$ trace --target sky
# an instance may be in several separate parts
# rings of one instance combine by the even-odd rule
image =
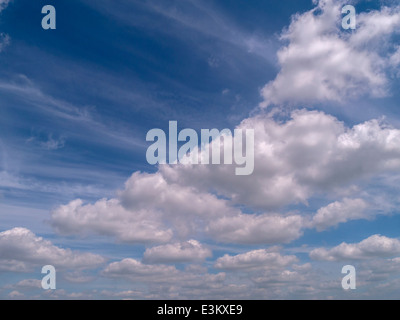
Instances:
[[[400,111],[400,5],[395,0],[282,0],[185,0],[119,0],[45,0],[0,0],[0,299],[400,299]],[[146,133],[158,127],[168,132],[169,121],[177,121],[178,129],[254,129],[254,172],[247,176],[235,176],[236,165],[148,164]],[[57,290],[42,290],[42,266],[55,266]],[[349,4],[356,8],[356,30],[342,29],[342,8]],[[356,267],[356,290],[342,289],[342,267],[348,265]],[[41,23],[45,4],[56,8],[56,29],[43,30]]]

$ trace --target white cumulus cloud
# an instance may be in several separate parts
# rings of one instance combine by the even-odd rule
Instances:
[[[302,235],[302,229],[304,226],[304,219],[299,215],[286,216],[274,215],[254,215],[242,214],[234,217],[225,217],[212,222],[208,226],[207,231],[218,241],[229,243],[254,244],[266,244],[287,243],[298,238]]]
[[[99,200],[93,204],[84,204],[79,198],[52,211],[51,222],[53,227],[62,234],[98,234],[113,236],[119,241],[131,243],[157,244],[176,242],[175,238],[185,241],[206,235],[217,241],[245,244],[266,244],[287,243],[300,237],[304,229],[313,225],[320,230],[354,219],[371,218],[370,212],[362,211],[366,205],[359,199],[337,201],[318,211],[311,224],[305,216],[298,212],[287,214],[279,213],[284,206],[302,203],[307,205],[310,198],[316,195],[329,194],[330,198],[338,191],[346,189],[346,197],[352,199],[351,189],[357,190],[357,185],[368,184],[371,178],[400,170],[400,130],[391,127],[378,120],[367,121],[351,127],[346,126],[336,118],[319,111],[296,110],[292,112],[291,118],[285,121],[279,121],[266,114],[245,119],[238,128],[255,128],[255,170],[252,176],[235,176],[235,165],[161,165],[159,171],[152,174],[136,172],[127,181],[124,189],[118,192],[116,198]],[[243,213],[238,204],[256,210],[251,214]]]
[[[319,248],[315,249],[310,252],[310,257],[314,260],[333,261],[356,260],[368,259],[380,257],[390,257],[400,253],[400,240],[378,235],[374,235],[358,243],[349,244],[344,242],[337,246],[331,249]]]
[[[103,270],[102,274],[107,277],[124,279],[138,283],[156,284],[165,288],[169,291],[174,289],[182,294],[187,289],[191,291],[195,290],[211,290],[214,288],[222,288],[225,280],[225,273],[211,274],[206,273],[206,270],[197,272],[192,267],[184,270],[179,270],[173,266],[160,264],[146,264],[134,259],[128,258],[115,262],[111,263]]]
[[[147,263],[167,263],[190,262],[202,261],[207,258],[212,256],[211,250],[205,247],[199,242],[195,240],[189,240],[184,242],[174,243],[158,246],[146,249],[146,250],[143,256],[143,261]]]
[[[252,175],[239,177],[234,175],[234,166],[216,166],[192,165],[161,166],[160,171],[168,182],[197,187],[204,192],[212,190],[236,203],[268,211],[275,210],[289,204],[304,203],[317,192],[332,192],[335,188],[352,186],[362,180],[384,172],[393,172],[400,169],[400,130],[390,127],[375,119],[358,124],[352,127],[347,127],[336,118],[321,111],[296,110],[291,113],[290,120],[279,121],[266,114],[246,119],[237,127],[243,129],[250,128],[255,130],[255,169]]]
[[[15,228],[0,233],[0,270],[4,271],[25,272],[30,270],[36,266],[52,265],[58,268],[90,268],[95,267],[105,262],[104,258],[98,255],[90,253],[83,253],[66,249],[60,248],[54,245],[49,241],[37,236],[29,230],[24,228]]]
[[[0,12],[5,9],[12,0],[0,0]]]
[[[183,186],[167,182],[160,173],[148,174],[135,172],[125,185],[125,189],[118,193],[118,198],[109,200],[103,199],[98,201],[94,204],[85,204],[80,200],[76,200],[58,208],[52,212],[52,224],[59,233],[68,234],[94,233],[115,236],[119,241],[134,243],[162,243],[169,242],[175,234],[183,237],[191,235],[209,220],[222,216],[235,214],[238,210],[228,206],[227,201],[219,199],[212,194],[199,192],[190,186]]]
[[[52,224],[55,229],[62,234],[83,234],[92,232],[97,234],[114,236],[121,241],[133,243],[158,242],[165,242],[170,240],[172,236],[172,230],[163,227],[159,214],[150,210],[140,210],[133,212],[125,209],[116,198],[109,200],[103,199],[98,201],[94,204],[84,204],[83,201],[78,199],[70,202],[69,204],[61,206],[52,212]]]

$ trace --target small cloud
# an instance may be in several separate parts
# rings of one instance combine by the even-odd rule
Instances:
[[[80,270],[94,268],[102,264],[106,261],[102,256],[96,254],[74,251],[70,249],[66,249],[53,245],[50,241],[38,236],[31,231],[25,228],[15,228],[0,233],[0,270],[6,272],[30,272],[33,268],[49,264],[53,265],[57,268],[68,268],[76,270]],[[19,284],[22,286],[32,285],[32,283],[27,281]]]
[[[4,33],[0,33],[0,52],[2,52],[6,46],[7,47],[10,43],[10,39],[9,35]],[[1,6],[0,9],[1,11]]]
[[[325,230],[332,226],[336,226],[340,223],[344,223],[351,220],[366,219],[371,219],[371,214],[366,211],[368,204],[364,200],[360,199],[350,199],[346,198],[342,201],[337,201],[319,209],[317,213],[313,218],[312,223],[315,228],[320,232]]]
[[[26,279],[21,281],[16,284],[16,287],[20,288],[29,289],[34,289],[41,288],[41,281],[37,279]]]
[[[397,255],[400,253],[400,242],[398,239],[385,237],[380,235],[374,235],[358,243],[349,244],[344,242],[337,246],[331,249],[317,248],[310,252],[310,258],[314,260],[323,261],[337,261],[358,260],[383,257],[389,257]]]
[[[218,68],[220,65],[220,59],[214,56],[210,56],[212,57],[209,57],[207,61],[209,66],[213,68]]]
[[[49,150],[57,150],[63,148],[65,145],[65,138],[63,137],[58,138],[60,139],[53,139],[52,135],[50,134],[47,141],[45,142],[41,142],[40,145],[43,148]]]
[[[24,296],[24,294],[20,293],[21,292],[15,290],[11,292],[7,295],[11,298],[14,299],[22,299]]]
[[[390,59],[390,63],[394,66],[398,66],[400,63],[400,45],[396,50],[394,54],[392,55]]]
[[[33,136],[26,140],[26,142],[31,143],[36,143],[39,147],[43,149],[52,151],[53,150],[57,150],[63,148],[65,145],[66,139],[64,136],[60,136],[57,140],[57,138],[53,138],[53,134],[49,133],[46,139],[39,135],[37,136]]]

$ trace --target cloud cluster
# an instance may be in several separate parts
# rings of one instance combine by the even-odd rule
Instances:
[[[147,263],[163,263],[196,262],[200,262],[212,256],[211,250],[205,247],[199,242],[195,240],[190,240],[184,242],[167,244],[150,248],[146,250],[143,256],[143,261]]]
[[[350,199],[346,198],[342,201],[337,201],[319,209],[315,215],[312,220],[312,224],[318,231],[322,231],[328,228],[351,220],[364,219],[370,216],[364,212],[368,205],[363,199]]]
[[[296,105],[304,103],[310,103],[332,101],[342,101],[348,98],[353,98],[364,94],[379,97],[387,94],[388,79],[386,75],[387,68],[392,67],[389,63],[391,59],[396,59],[390,53],[393,46],[390,41],[390,37],[399,32],[400,20],[400,7],[384,8],[379,11],[373,11],[361,13],[357,16],[357,29],[353,32],[347,32],[341,29],[342,14],[341,10],[347,1],[319,0],[315,8],[305,13],[295,15],[290,25],[281,36],[282,40],[289,43],[278,51],[278,58],[281,69],[277,77],[262,89],[262,94],[264,98],[263,108],[273,104],[278,105],[285,104]]]
[[[400,240],[379,235],[374,235],[358,243],[344,243],[332,248],[289,248],[293,254],[285,254],[283,249],[264,247],[275,244],[286,244],[301,238],[307,228],[321,232],[352,220],[375,218],[381,197],[371,198],[366,190],[371,180],[400,171],[400,130],[389,126],[378,120],[367,121],[350,127],[332,116],[320,111],[303,110],[294,111],[283,119],[270,114],[256,115],[243,120],[237,128],[255,130],[255,170],[252,176],[236,176],[234,165],[161,165],[155,173],[135,172],[113,199],[102,199],[88,204],[79,198],[52,210],[50,223],[57,233],[65,235],[91,235],[110,236],[118,242],[146,245],[142,260],[119,257],[109,263],[95,276],[81,270],[99,267],[106,261],[102,256],[61,248],[23,228],[16,228],[0,233],[0,271],[29,272],[35,267],[51,264],[57,268],[74,269],[69,273],[65,273],[63,279],[78,284],[94,281],[120,281],[127,290],[67,294],[64,290],[56,291],[52,297],[81,298],[98,296],[120,298],[246,298],[323,297],[327,294],[340,294],[341,288],[336,274],[328,276],[315,269],[314,263],[302,263],[299,255],[307,252],[312,260],[333,262],[358,261],[364,269],[360,273],[364,278],[360,285],[398,274]],[[386,70],[400,65],[400,49],[386,50],[389,45],[387,39],[395,33],[400,23],[400,10],[396,7],[359,14],[357,31],[352,33],[340,30],[340,11],[343,1],[320,0],[314,10],[294,16],[291,24],[281,37],[288,43],[278,54],[281,69],[275,80],[266,85],[262,91],[265,101],[263,106],[339,100],[368,93],[374,96],[386,95],[388,82]],[[17,299],[25,296],[20,291],[39,287],[38,281],[27,279],[7,288],[9,298]],[[219,243],[229,244],[219,258],[210,249],[221,247]],[[49,139],[48,149],[56,148],[60,145]],[[236,245],[240,245],[240,252],[231,250]],[[315,201],[323,207],[315,209]],[[0,0],[0,6],[9,2]]]
[[[164,243],[170,241],[175,234],[181,237],[192,235],[205,223],[216,218],[234,214],[238,210],[229,206],[225,200],[218,199],[215,195],[199,192],[189,186],[183,186],[172,183],[167,183],[165,179],[160,173],[150,174],[135,172],[125,185],[125,189],[119,192],[118,198],[109,200],[103,199],[98,201],[94,204],[85,204],[80,200],[76,200],[53,211],[52,216],[52,225],[59,232],[65,234],[75,234],[91,232],[99,234],[115,236],[120,241],[132,243]]]
[[[200,289],[204,292],[205,289],[222,288],[226,277],[225,273],[221,272],[216,274],[210,274],[202,268],[199,270],[189,267],[184,270],[179,270],[174,266],[162,264],[146,264],[137,260],[128,258],[111,263],[104,269],[102,273],[105,277],[117,279],[123,279],[131,281],[134,283],[157,284],[157,290],[164,289],[168,291],[175,290],[181,295],[184,295],[184,291],[188,290],[195,291],[196,289]]]
[[[389,127],[374,119],[349,128],[332,116],[316,111],[296,110],[287,121],[281,122],[266,115],[245,119],[239,128],[254,128],[256,133],[255,148],[255,173],[251,176],[235,176],[233,166],[181,165],[163,165],[158,172],[151,174],[136,172],[126,182],[124,190],[119,191],[117,198],[100,200],[93,204],[85,204],[79,199],[53,210],[51,222],[54,228],[62,234],[83,234],[92,233],[112,236],[123,242],[134,243],[166,243],[174,239],[189,240],[196,236],[209,236],[213,239],[222,242],[248,244],[264,244],[287,243],[300,237],[304,228],[313,227],[320,231],[344,222],[357,219],[369,219],[375,216],[367,210],[368,204],[361,198],[345,198],[320,209],[311,220],[299,213],[277,214],[274,210],[281,210],[284,206],[300,203],[306,204],[312,196],[340,188],[347,189],[360,182],[368,182],[368,178],[400,169],[400,130]],[[257,211],[253,214],[245,213],[238,208],[237,203]]]
[[[400,169],[400,130],[389,127],[377,120],[368,121],[349,128],[336,118],[319,111],[296,110],[291,113],[291,118],[284,122],[274,119],[268,115],[261,115],[246,119],[239,125],[240,129],[255,128],[255,169],[253,175],[246,177],[238,177],[232,174],[233,168],[225,166],[192,166],[188,165],[162,166],[160,171],[169,183],[194,186],[204,192],[212,190],[236,203],[263,210],[271,211],[290,204],[302,203],[306,204],[309,198],[319,192],[332,191],[336,188],[351,186],[361,180],[386,172]]]

